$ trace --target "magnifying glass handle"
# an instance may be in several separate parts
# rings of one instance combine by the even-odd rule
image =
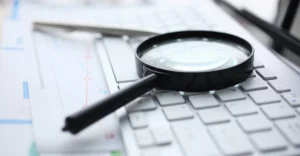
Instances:
[[[140,80],[129,86],[121,90],[90,106],[72,115],[68,116],[65,120],[65,125],[62,130],[64,131],[68,131],[73,134],[76,134],[85,128],[92,124],[123,106],[155,87],[157,76],[158,75],[153,74],[149,74],[151,75],[146,76]]]

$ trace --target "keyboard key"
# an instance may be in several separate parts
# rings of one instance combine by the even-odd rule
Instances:
[[[136,130],[135,133],[135,137],[139,146],[141,147],[145,147],[149,146],[154,145],[154,142],[152,137],[149,131],[145,129],[140,129],[142,130]]]
[[[117,82],[133,81],[139,79],[136,70],[135,58],[133,49],[129,46],[129,44],[120,38],[112,37],[106,37],[102,40],[105,46],[115,75]],[[134,71],[128,72],[129,69]],[[127,70],[123,70],[125,66]]]
[[[279,93],[288,92],[290,91],[290,89],[280,83],[279,80],[271,80],[273,81],[268,81],[268,83],[275,91]]]
[[[229,88],[231,89],[227,89],[216,91],[217,96],[219,97],[221,101],[228,101],[241,100],[246,98],[246,96],[237,88]]]
[[[219,106],[219,103],[213,95],[209,94],[199,94],[201,95],[197,95],[189,96],[189,99],[194,108],[198,109],[199,108],[206,108],[210,107]]]
[[[155,102],[154,101],[152,97],[138,97],[138,98],[131,102],[125,106],[126,110],[130,112],[143,111],[155,110],[156,108]]]
[[[181,105],[172,106],[164,107],[163,110],[165,115],[167,119],[171,121],[175,120],[179,120],[184,119],[193,118],[193,113],[189,107],[189,106],[185,104],[181,104]]]
[[[272,127],[271,123],[266,117],[261,114],[257,114],[253,115],[245,116],[237,118],[237,121],[244,131],[248,133],[253,132],[261,131],[266,130],[270,130]]]
[[[223,108],[220,107],[216,108],[212,108],[200,110],[199,109],[198,114],[202,121],[206,124],[210,124],[224,122],[228,122],[230,121],[230,117],[226,110]]]
[[[199,124],[201,123],[195,120],[188,120],[184,122],[173,122],[171,126],[175,135],[178,140],[183,151],[186,155],[187,156],[213,156],[220,155],[219,151],[210,137],[207,131],[204,127]]]
[[[266,89],[268,90],[262,90],[250,92],[249,95],[253,101],[257,104],[261,105],[262,104],[266,104],[271,103],[280,102],[281,100],[280,96],[272,90],[270,89]]]
[[[255,59],[254,58],[254,63],[253,64],[254,68],[264,68],[264,66],[259,60]]]
[[[239,116],[251,114],[257,113],[258,109],[258,108],[248,97],[246,100],[234,101],[230,102],[226,102],[225,105],[226,107],[233,116]]]
[[[250,142],[244,133],[234,124],[221,124],[223,125],[218,125],[209,127],[209,131],[214,139],[217,143],[225,155],[244,155],[251,154],[252,152],[252,148]]]
[[[293,117],[295,116],[295,111],[288,105],[284,102],[279,102],[281,103],[270,104],[261,106],[262,111],[266,114],[269,119],[274,119],[272,120],[279,119]]]
[[[287,145],[286,142],[282,136],[277,132],[273,130],[274,131],[269,131],[257,133],[250,135],[250,138],[252,141],[261,152],[267,152],[277,150],[281,150],[286,149]]]
[[[292,106],[300,106],[300,96],[299,96],[296,94],[292,92],[288,93],[283,93],[282,96],[284,98],[286,102],[290,104]]]
[[[270,69],[263,68],[261,69],[257,69],[256,71],[258,74],[259,75],[265,80],[273,80],[277,78],[274,74],[274,73],[269,70]]]
[[[170,144],[171,142],[171,131],[169,129],[160,127],[157,127],[151,130],[152,134],[153,137],[156,144],[159,145],[163,145]]]
[[[300,120],[296,118],[293,119],[279,120],[275,122],[276,125],[279,129],[294,146],[300,146]]]
[[[140,128],[147,127],[147,122],[146,120],[143,112],[136,112],[134,113],[130,113],[129,115],[129,119],[132,127],[135,128]]]
[[[133,84],[135,82],[127,82],[125,83],[121,83],[117,84],[119,85],[119,88],[120,90],[125,88],[126,87],[127,87]],[[150,92],[151,91],[147,92],[142,96],[150,96],[151,95]]]
[[[166,105],[181,104],[185,102],[184,98],[182,96],[179,92],[173,91],[172,92],[168,92],[156,94],[156,96],[160,104],[164,106]]]
[[[268,88],[266,83],[260,78],[256,76],[257,77],[249,78],[245,81],[240,84],[241,88],[245,91],[250,91],[261,90],[266,89]]]

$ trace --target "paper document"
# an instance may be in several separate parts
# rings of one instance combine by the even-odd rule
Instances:
[[[61,128],[63,127],[65,117],[73,113],[82,109],[108,95],[108,91],[100,63],[99,58],[94,45],[94,36],[86,33],[79,33],[71,35],[61,35],[35,31],[33,34],[33,48],[32,55],[28,57],[30,73],[29,79],[30,85],[29,90],[31,94],[31,99],[34,135],[35,136],[37,149],[40,153],[91,152],[118,150],[122,149],[122,142],[120,138],[118,120],[114,114],[111,115],[83,131],[79,134],[75,136],[62,132]]]

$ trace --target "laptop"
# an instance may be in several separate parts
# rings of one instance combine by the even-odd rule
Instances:
[[[254,73],[246,81],[226,89],[206,92],[193,93],[154,89],[116,111],[119,121],[122,143],[127,156],[158,156],[162,155],[183,156],[213,156],[224,155],[228,156],[235,155],[300,155],[300,75],[281,61],[273,52],[262,45],[236,21],[224,12],[215,4],[211,1],[202,1],[197,5],[167,6],[143,6],[127,8],[109,9],[111,19],[119,26],[160,31],[160,33],[184,30],[201,30],[225,32],[239,36],[250,42],[255,50]],[[135,70],[134,51],[145,38],[137,37],[120,37],[102,36],[94,41],[95,48],[110,93],[116,92],[139,79]],[[56,121],[49,119],[47,124],[44,123],[46,114],[57,111],[62,112],[61,107],[53,103],[51,107],[40,107],[36,110],[38,104],[32,104],[33,124],[36,144],[39,151],[52,153],[64,151],[64,148],[58,151],[53,148],[41,148],[48,144],[44,143],[55,135],[51,135],[43,133],[41,124],[49,125]],[[98,152],[96,145],[91,148],[85,148],[82,152]],[[60,102],[66,110],[64,102]]]

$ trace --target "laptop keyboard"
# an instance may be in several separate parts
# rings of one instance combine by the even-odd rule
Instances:
[[[252,76],[244,82],[235,86],[222,90],[194,93],[173,91],[154,89],[126,105],[125,108],[127,112],[127,120],[121,122],[122,132],[123,135],[132,135],[134,144],[125,141],[124,144],[130,144],[128,147],[136,146],[140,153],[136,155],[148,156],[171,155],[184,155],[188,156],[205,155],[300,155],[300,121],[299,117],[300,109],[300,96],[297,95],[280,81],[273,72],[266,67],[261,61],[255,58],[254,67],[255,69]],[[233,33],[239,35],[239,30],[234,31],[228,27],[219,24],[222,20],[216,22],[208,19],[212,16],[206,16],[205,10],[184,7],[180,9],[172,9],[153,11],[155,12],[142,11],[134,16],[117,14],[120,25],[131,27],[141,27],[145,29],[156,30],[163,32],[183,30],[212,30]],[[139,78],[136,73],[135,69],[134,52],[137,46],[143,39],[123,37],[124,38],[103,37],[103,43],[106,48],[116,80],[120,89],[130,84]],[[128,155],[135,155],[130,149],[128,149]]]

